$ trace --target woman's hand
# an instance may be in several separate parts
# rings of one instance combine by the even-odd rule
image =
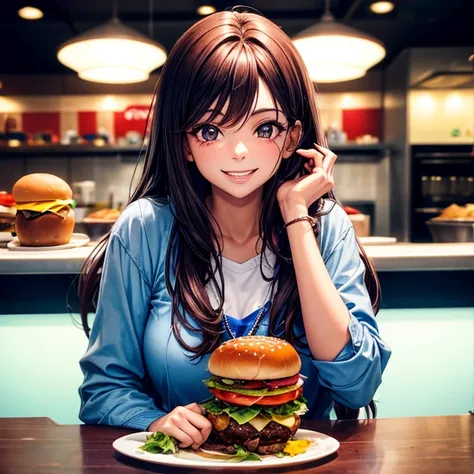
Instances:
[[[206,441],[213,428],[209,420],[203,416],[203,412],[197,403],[192,403],[185,406],[179,406],[174,409],[168,414],[156,420],[148,427],[148,431],[154,432],[159,431],[173,437],[180,442],[179,447],[185,448],[191,446],[195,450]]]
[[[281,185],[277,192],[277,199],[285,222],[292,220],[302,214],[306,214],[308,209],[315,201],[334,188],[334,184],[333,171],[337,156],[327,148],[314,144],[315,149],[306,150],[300,149],[296,150],[301,156],[310,160],[304,166],[311,173],[293,180],[285,182]]]

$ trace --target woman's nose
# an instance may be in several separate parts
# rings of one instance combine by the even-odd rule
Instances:
[[[245,145],[241,142],[239,142],[236,146],[234,150],[234,158],[238,159],[239,160],[243,159],[248,153],[248,150]]]

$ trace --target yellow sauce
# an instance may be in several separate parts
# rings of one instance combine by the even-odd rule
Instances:
[[[308,447],[313,443],[312,441],[303,439],[304,440],[288,440],[283,451],[283,453],[290,455],[292,457],[296,455],[305,453]]]

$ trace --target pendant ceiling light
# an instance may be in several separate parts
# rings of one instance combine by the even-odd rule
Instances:
[[[386,52],[382,43],[373,37],[348,26],[335,21],[329,9],[330,0],[325,0],[325,11],[320,22],[301,32],[292,39],[304,61],[312,80],[318,82],[338,82],[356,79],[365,75],[368,69],[381,61],[385,56]]]
[[[162,45],[152,39],[152,30],[149,37],[133,29],[126,26],[118,19],[116,9],[116,0],[114,0],[113,16],[108,22],[79,35],[60,46],[56,57],[61,63],[77,72],[80,78],[89,81],[103,83],[133,83],[145,81],[149,78],[149,74],[164,63],[167,56],[166,51]],[[152,0],[150,0],[150,31],[152,28]]]

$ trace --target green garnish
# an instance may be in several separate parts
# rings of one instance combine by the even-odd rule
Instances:
[[[256,453],[250,452],[243,447],[239,445],[234,445],[235,450],[236,448],[236,453],[226,460],[225,462],[233,462],[254,461],[261,461],[261,459]]]
[[[161,432],[156,432],[150,435],[146,435],[147,440],[145,444],[139,447],[141,450],[155,454],[175,454],[178,450],[178,444],[176,439],[172,437]]]
[[[219,415],[223,413],[227,414],[241,425],[248,422],[259,415],[270,417],[273,415],[286,416],[297,414],[304,414],[307,410],[306,399],[302,396],[296,400],[291,401],[279,406],[273,407],[253,405],[251,406],[241,406],[228,404],[216,398],[214,398],[203,404],[204,408],[210,413],[215,415]]]

